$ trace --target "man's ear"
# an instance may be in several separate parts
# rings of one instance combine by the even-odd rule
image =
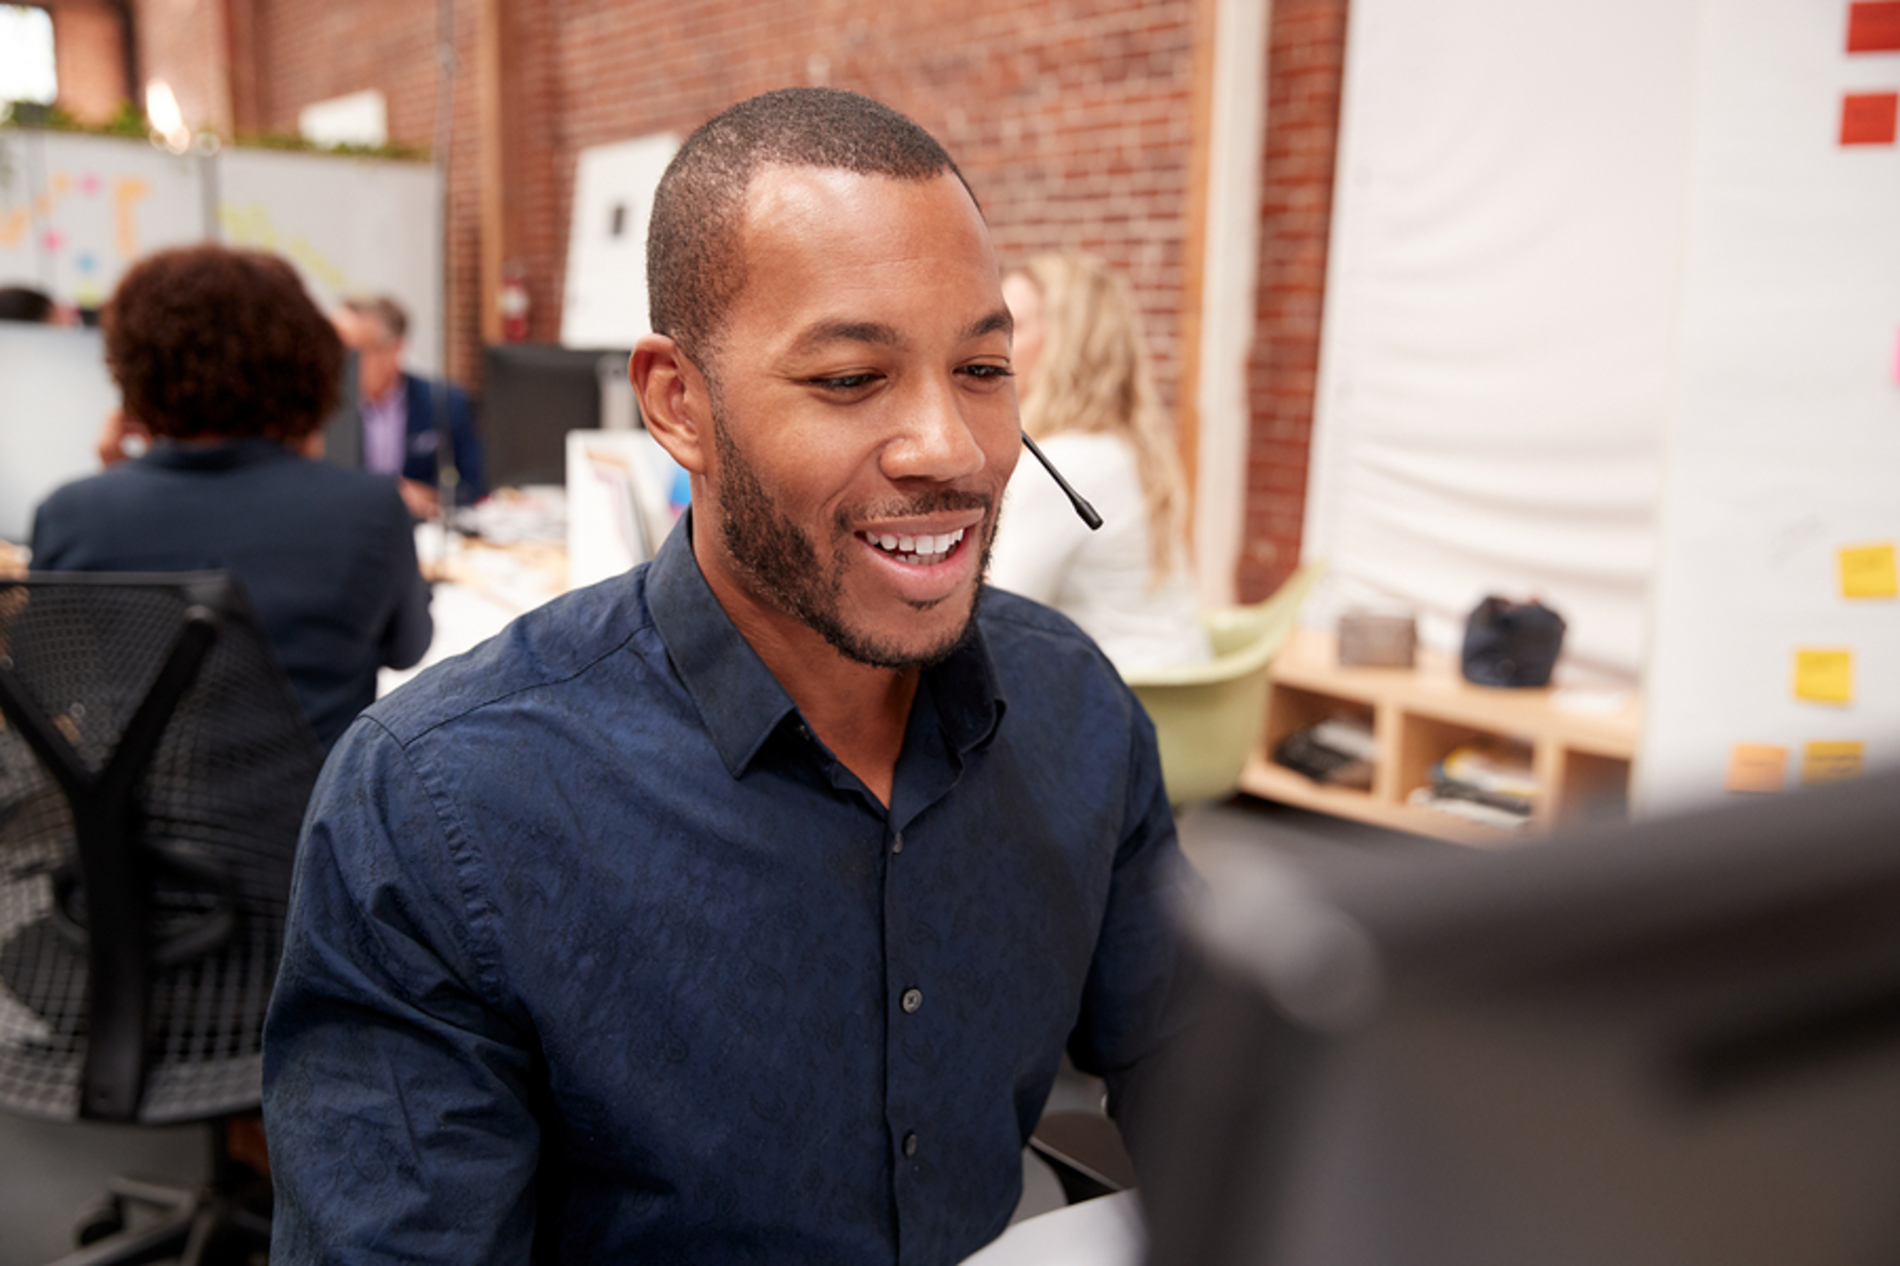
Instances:
[[[708,388],[704,377],[669,336],[649,334],[638,339],[629,360],[629,377],[640,404],[644,425],[652,436],[679,465],[696,476],[707,472],[711,443],[711,415]]]

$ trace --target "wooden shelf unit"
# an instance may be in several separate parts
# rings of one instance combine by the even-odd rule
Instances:
[[[1551,704],[1555,688],[1507,689],[1476,686],[1461,678],[1454,657],[1421,649],[1413,669],[1339,668],[1334,637],[1330,631],[1300,627],[1277,656],[1271,669],[1265,739],[1242,775],[1242,790],[1268,799],[1388,827],[1478,845],[1504,844],[1556,825],[1627,814],[1629,775],[1641,732],[1640,700],[1634,690],[1619,710],[1604,715],[1560,710]],[[1543,792],[1531,824],[1523,831],[1506,830],[1405,802],[1413,789],[1429,784],[1431,767],[1458,745],[1492,735],[1528,743]],[[1378,752],[1373,785],[1369,792],[1324,785],[1271,761],[1269,754],[1288,734],[1337,714],[1355,716],[1372,724]]]

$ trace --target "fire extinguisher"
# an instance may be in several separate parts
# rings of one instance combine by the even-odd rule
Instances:
[[[506,343],[519,343],[527,341],[529,334],[530,297],[525,278],[518,267],[512,265],[504,270],[498,294],[498,305],[501,317],[502,337]]]

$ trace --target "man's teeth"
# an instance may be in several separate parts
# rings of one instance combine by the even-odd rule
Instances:
[[[865,539],[887,552],[896,554],[908,561],[926,560],[933,561],[949,553],[965,535],[965,530],[960,529],[951,533],[938,535],[865,535]]]

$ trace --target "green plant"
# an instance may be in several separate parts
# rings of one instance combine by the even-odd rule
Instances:
[[[0,103],[0,127],[21,128],[145,139],[152,130],[142,111],[132,101],[122,101],[110,119],[96,123],[79,120],[56,104],[18,101]],[[293,133],[266,131],[240,133],[225,142],[240,147],[407,161],[428,161],[430,154],[429,147],[401,142],[372,145],[353,144],[323,145]]]

